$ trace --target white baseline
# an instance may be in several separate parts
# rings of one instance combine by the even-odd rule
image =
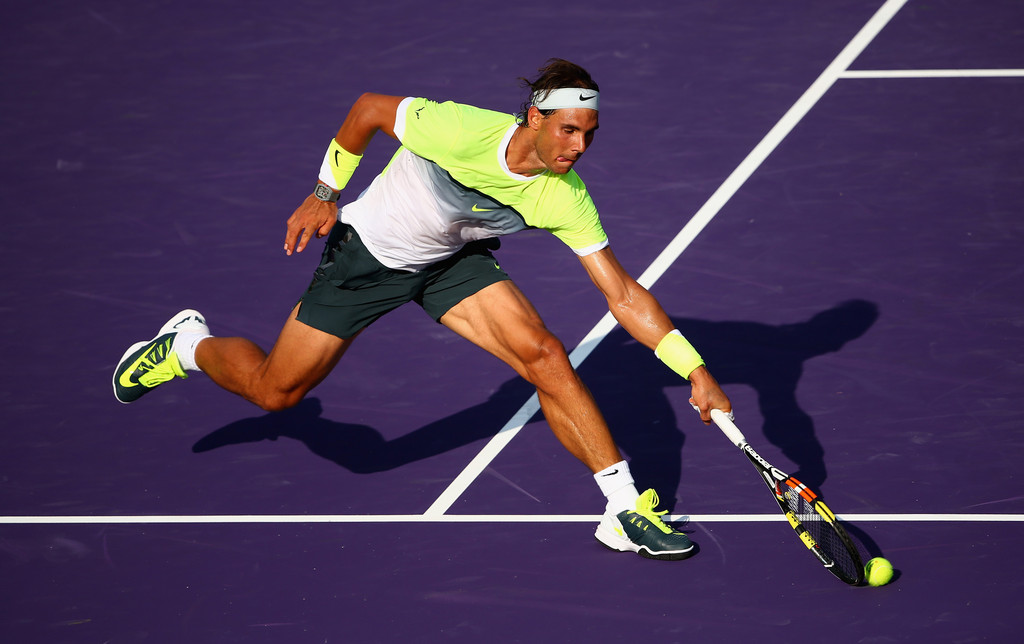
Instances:
[[[843,79],[919,79],[942,78],[1003,78],[1024,77],[1024,69],[934,69],[932,70],[847,70],[839,76]]]

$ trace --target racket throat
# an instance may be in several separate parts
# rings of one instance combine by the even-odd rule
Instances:
[[[752,462],[761,475],[766,485],[781,503],[784,499],[784,493],[782,483],[789,479],[788,475],[777,469],[760,456],[750,445],[745,443],[741,448]]]

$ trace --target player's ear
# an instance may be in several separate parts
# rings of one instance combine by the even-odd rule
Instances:
[[[537,130],[539,129],[544,116],[536,106],[530,106],[530,107],[527,113],[526,124],[530,129]]]

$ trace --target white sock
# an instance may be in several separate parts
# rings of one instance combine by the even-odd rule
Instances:
[[[201,371],[195,361],[195,353],[196,347],[201,340],[212,336],[206,333],[192,332],[179,332],[175,337],[172,348],[172,351],[176,353],[182,368],[188,371]]]
[[[606,513],[614,515],[625,510],[635,509],[635,501],[640,496],[635,487],[627,462],[623,460],[595,474],[594,478],[602,492],[607,497]]]

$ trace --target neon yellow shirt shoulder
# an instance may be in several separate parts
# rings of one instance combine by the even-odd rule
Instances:
[[[438,165],[458,184],[472,192],[482,193],[504,208],[495,208],[492,212],[511,211],[524,222],[517,228],[532,227],[548,230],[579,254],[587,254],[604,247],[608,243],[595,206],[583,182],[574,170],[562,176],[548,172],[529,177],[510,172],[505,159],[507,146],[516,127],[514,116],[452,102],[439,103],[422,98],[411,98],[404,101],[396,117],[396,134],[405,149]],[[474,214],[485,209],[475,203],[469,209]],[[514,231],[506,224],[504,232]]]

